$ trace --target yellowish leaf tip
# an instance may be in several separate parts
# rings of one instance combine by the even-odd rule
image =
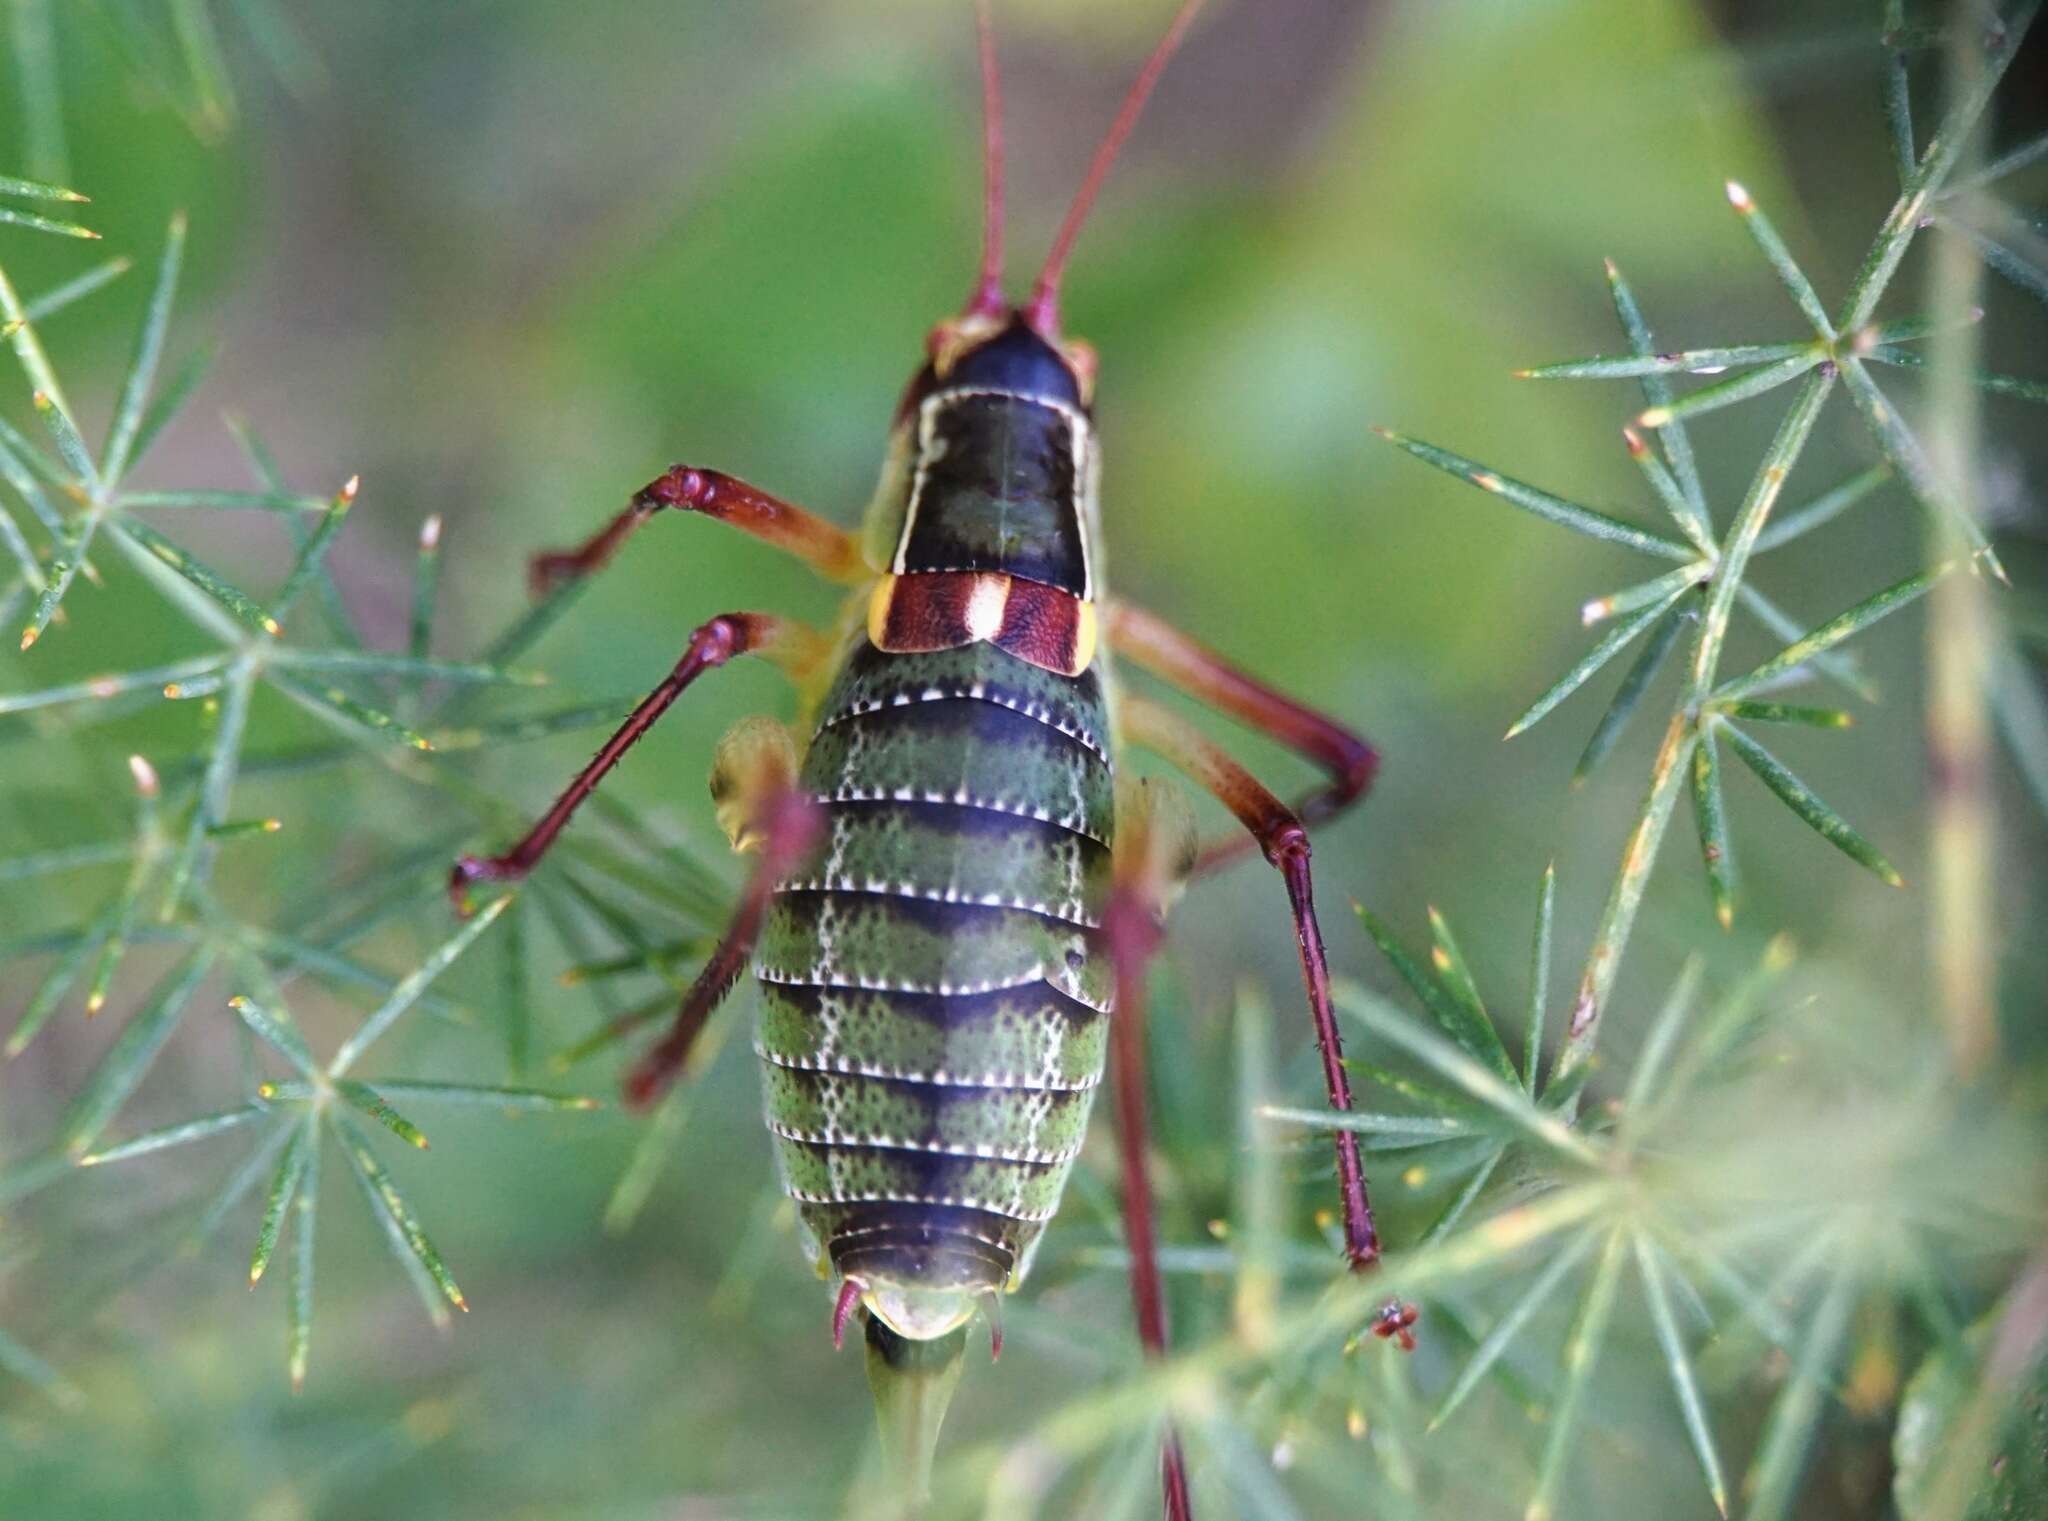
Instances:
[[[1887,866],[1883,874],[1883,879],[1890,885],[1896,888],[1902,888],[1906,885],[1903,876],[1894,869]]]
[[[1368,1433],[1368,1423],[1363,1411],[1354,1405],[1347,1413],[1346,1422],[1347,1433],[1354,1441],[1363,1439]]]
[[[1589,626],[1607,617],[1612,611],[1612,598],[1599,598],[1588,601],[1582,607],[1581,612],[1582,626]]]
[[[1602,258],[1606,276],[1610,282],[1618,281],[1620,277],[1617,264],[1611,257]]]
[[[235,995],[230,998],[228,1002],[230,1009],[238,1011],[248,1005],[249,1001],[244,995]]]
[[[252,1291],[256,1288],[264,1270],[264,1265],[252,1265],[249,1271],[248,1286]]]
[[[1790,935],[1780,933],[1770,941],[1766,948],[1764,962],[1766,969],[1775,972],[1789,967],[1796,958],[1796,944]]]
[[[352,503],[360,488],[360,476],[353,473],[344,484],[339,494],[341,500],[344,504]]]
[[[458,1292],[450,1296],[455,1306],[464,1313],[468,1313],[470,1307],[465,1297]]]
[[[182,696],[183,689],[178,683],[167,683],[163,689],[163,695],[166,699],[177,700]]]
[[[271,833],[279,832],[283,827],[281,819],[272,817],[262,820],[262,832]]]
[[[262,619],[262,626],[265,632],[273,637],[280,636],[283,632],[281,624],[273,618],[267,616]]]
[[[27,325],[25,320],[17,319],[0,326],[0,339],[10,339],[23,330]]]
[[[1498,476],[1486,471],[1476,471],[1470,477],[1472,483],[1484,490],[1497,494],[1503,491],[1503,484]]]
[[[575,987],[582,982],[585,974],[580,968],[570,968],[561,972],[558,976],[559,985],[566,987]]]
[[[422,521],[419,537],[419,549],[424,553],[437,550],[443,527],[443,519],[439,513],[430,515]]]
[[[1402,441],[1401,436],[1385,426],[1377,424],[1370,424],[1370,430],[1381,438],[1397,443]]]
[[[1636,418],[1637,425],[1646,428],[1661,428],[1670,422],[1672,414],[1669,407],[1660,406],[1647,409]]]
[[[277,1084],[266,1082],[259,1085],[257,1090],[258,1096],[267,1100],[275,1097],[277,1092]]]
[[[187,211],[181,208],[174,211],[170,220],[170,226],[174,234],[182,235],[186,232],[189,220]]]
[[[21,636],[19,647],[21,651],[26,651],[36,643],[40,635],[40,631],[33,626],[25,628]]]
[[[413,738],[413,746],[421,751],[430,752],[434,749],[432,742],[423,736]]]
[[[75,1165],[82,1168],[97,1166],[103,1160],[99,1154],[89,1154],[75,1158]]]
[[[1624,426],[1622,432],[1627,449],[1631,456],[1639,460],[1647,455],[1648,447],[1640,435],[1632,427]]]
[[[158,796],[160,789],[159,777],[151,763],[140,754],[130,754],[127,761],[136,790],[141,797],[152,798]]]
[[[1747,214],[1755,211],[1755,204],[1747,189],[1738,182],[1731,180],[1726,183],[1726,192],[1730,203],[1739,213]]]
[[[1734,915],[1732,903],[1724,902],[1716,905],[1715,916],[1722,930],[1727,931],[1731,929]]]
[[[95,990],[87,998],[84,1011],[88,1018],[96,1015],[105,1005],[105,993]]]
[[[1451,967],[1451,959],[1441,946],[1432,947],[1431,960],[1438,970],[1448,972]]]
[[[602,1107],[601,1101],[595,1098],[586,1096],[579,1096],[574,1103],[574,1108],[587,1111],[596,1110]]]

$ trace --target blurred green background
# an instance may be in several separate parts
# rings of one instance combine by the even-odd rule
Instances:
[[[1371,803],[1317,842],[1324,919],[1342,973],[1391,985],[1345,904],[1361,898],[1412,934],[1427,902],[1451,912],[1483,986],[1519,987],[1535,879],[1557,861],[1562,1000],[1640,794],[1655,718],[1582,790],[1565,784],[1614,673],[1530,735],[1502,744],[1507,722],[1589,643],[1577,607],[1639,574],[1624,556],[1513,513],[1375,439],[1380,422],[1642,521],[1654,507],[1618,440],[1635,388],[1517,382],[1515,366],[1618,348],[1599,260],[1619,261],[1672,346],[1790,336],[1797,319],[1721,195],[1733,176],[1765,205],[1832,298],[1892,199],[1869,6],[1621,0],[1214,0],[1112,180],[1068,282],[1068,327],[1099,346],[1109,572],[1117,587],[1372,736],[1386,759]],[[301,490],[365,483],[333,565],[373,643],[403,645],[419,521],[445,516],[441,655],[465,655],[522,606],[525,555],[582,536],[673,460],[718,466],[850,524],[870,491],[889,414],[928,326],[966,293],[979,203],[971,8],[953,0],[458,0],[411,5],[294,8],[325,82],[290,91],[221,5],[237,120],[198,134],[111,42],[100,7],[58,8],[71,174],[108,249],[150,264],[174,208],[192,213],[191,264],[172,352],[215,339],[221,356],[141,484],[248,485],[220,413],[248,416]],[[600,1220],[641,1124],[629,1116],[440,1119],[430,1156],[397,1165],[476,1308],[445,1337],[430,1331],[363,1212],[331,1183],[311,1385],[288,1394],[277,1284],[241,1288],[250,1205],[215,1242],[144,1277],[126,1269],[150,1229],[189,1218],[237,1156],[233,1141],[72,1180],[13,1207],[0,1225],[0,1322],[56,1364],[85,1402],[0,1385],[0,1513],[10,1517],[783,1517],[834,1515],[872,1440],[856,1357],[831,1353],[824,1300],[778,1219],[747,1041],[731,1039],[696,1088],[653,1198],[622,1235]],[[1791,735],[1782,752],[1903,868],[1908,890],[1888,891],[1784,820],[1746,775],[1729,783],[1747,906],[1733,935],[1714,935],[1684,822],[1651,894],[1609,1039],[1626,1052],[1685,949],[1709,943],[1719,972],[1787,929],[1906,1063],[1928,1057],[1918,614],[1884,624],[1862,647],[1885,696],[1848,737]],[[1229,1190],[1231,1003],[1247,982],[1275,1003],[1289,1098],[1315,1092],[1281,892],[1250,865],[1190,894],[1175,918],[1159,1085],[1169,1236],[1194,1240]],[[559,697],[643,692],[711,612],[757,606],[824,618],[835,596],[752,540],[681,519],[652,524],[537,654]],[[999,4],[1013,174],[1013,279],[1029,269],[1168,4]],[[1122,1279],[1086,1256],[1115,1237],[1108,1135],[1100,1134],[995,1369],[971,1369],[948,1441],[1000,1441],[1127,1360]],[[226,881],[244,914],[294,908],[451,822],[444,803],[372,766],[247,784],[236,811],[284,818],[280,848],[240,851]],[[62,846],[121,828],[129,751],[173,759],[202,745],[195,705],[167,705],[107,725],[14,729],[0,755],[0,855]],[[734,879],[702,789],[711,745],[737,715],[789,704],[772,673],[739,667],[692,694],[611,783]],[[1673,1414],[1627,1426],[1654,1377],[1617,1358],[1575,1514],[1708,1516]],[[1812,623],[1918,563],[1921,525],[1897,489],[1759,573],[1771,595]],[[177,658],[190,632],[118,570],[29,656],[0,655],[7,692]],[[96,1024],[69,1012],[0,1075],[0,1154],[30,1152],[160,965],[142,952]],[[2039,1060],[2042,822],[2000,763],[1998,915],[2017,1061]],[[1991,398],[1987,470],[2018,617],[2042,627],[2039,411]],[[43,331],[81,413],[104,419],[148,285],[138,272]],[[210,997],[160,1060],[123,1133],[222,1106],[238,1082],[231,1030]],[[1456,1439],[1481,1455],[1434,1515],[1517,1514],[1531,1437],[1507,1404]],[[537,811],[597,741],[588,730],[448,763]],[[1769,406],[1717,413],[1695,435],[1724,522],[1777,418]],[[0,891],[7,939],[83,920],[112,890],[104,870]],[[388,1069],[502,1080],[494,1033],[415,1022]],[[212,561],[274,578],[290,556],[271,519],[179,521]],[[99,250],[0,228],[0,263],[30,292],[77,273]],[[1993,290],[1986,363],[2039,375],[2042,309]],[[1789,496],[1813,495],[1873,456],[1845,409],[1830,415]],[[448,932],[430,903],[361,952],[396,972]],[[1802,1514],[1877,1514],[1885,1480],[1867,1473],[1815,1487]],[[2009,91],[2002,141],[2043,125],[2040,38]],[[293,1011],[328,1050],[363,1006],[309,988]],[[1225,1290],[1196,1278],[1176,1288],[1184,1338],[1222,1326]],[[546,1050],[591,1027],[587,997],[544,998]],[[0,171],[26,166],[10,82],[0,85]],[[1299,763],[1233,735],[1262,773],[1293,788]],[[0,1010],[12,1020],[40,968],[0,971]],[[1414,1218],[1390,1169],[1381,1182],[1394,1239]],[[1308,1492],[1303,1514],[1357,1514],[1341,1493]],[[610,1056],[561,1080],[608,1095]],[[293,733],[293,716],[258,707],[259,737]],[[1441,1386],[1444,1351],[1424,1348],[1413,1376]],[[1918,254],[1891,312],[1918,298]],[[1736,660],[1776,647],[1746,628]]]

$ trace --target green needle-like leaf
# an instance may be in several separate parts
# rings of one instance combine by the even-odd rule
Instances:
[[[27,323],[38,323],[95,293],[123,275],[132,267],[132,259],[117,257],[108,260],[32,299],[24,306],[22,320]]]
[[[1754,553],[1762,553],[1802,537],[1832,521],[1893,477],[1894,472],[1888,465],[1878,465],[1864,471],[1812,501],[1779,515],[1759,533]]]
[[[1826,729],[1840,729],[1852,726],[1853,716],[1844,710],[1764,701],[1738,700],[1717,705],[1717,710],[1734,719],[1797,724]]]
[[[412,1273],[415,1266],[458,1310],[468,1311],[466,1299],[395,1183],[370,1150],[366,1137],[352,1123],[338,1116],[333,1120],[343,1151],[401,1259]]]
[[[2003,240],[1961,218],[1943,215],[1937,218],[1939,225],[1969,242],[1988,266],[2024,292],[2048,304],[2048,268],[2039,267]]]
[[[1735,909],[1735,877],[1731,843],[1728,831],[1716,740],[1719,724],[1711,721],[1703,725],[1692,760],[1692,799],[1705,869],[1716,918],[1724,930],[1732,926]]]
[[[1524,1070],[1522,1078],[1525,1091],[1534,1097],[1537,1087],[1550,977],[1556,889],[1556,870],[1554,861],[1547,865],[1540,884],[1532,940],[1527,1010]]]
[[[109,533],[128,537],[226,609],[241,624],[250,630],[274,637],[282,632],[282,628],[258,600],[240,589],[220,573],[141,520],[131,517],[107,523]]]
[[[273,688],[305,710],[354,738],[375,737],[421,751],[432,751],[433,745],[427,738],[411,730],[389,714],[356,699],[340,688],[298,679],[275,667],[266,673]]]
[[[128,467],[160,360],[179,278],[187,227],[183,212],[172,216],[155,283],[118,402],[99,473],[109,483],[122,479]]]
[[[215,953],[211,946],[201,944],[161,980],[150,1003],[130,1020],[63,1114],[57,1130],[57,1146],[75,1157],[84,1155],[136,1088],[179,1022],[191,1000],[211,968]]]
[[[337,1079],[348,1072],[361,1055],[397,1021],[420,997],[437,976],[453,963],[496,919],[512,901],[511,893],[491,901],[395,987],[382,1006],[369,1016],[337,1052],[328,1070],[330,1076]]]
[[[1378,427],[1373,431],[1414,456],[1550,522],[1593,537],[1668,558],[1689,561],[1694,556],[1694,547],[1569,501],[1519,481],[1495,473],[1466,458]]]
[[[1667,612],[1690,588],[1692,582],[1688,581],[1667,593],[1663,601],[1641,610],[1617,625],[1553,685],[1538,697],[1511,725],[1503,738],[1511,739],[1524,732],[1547,715]]]
[[[1495,1172],[1508,1153],[1509,1147],[1505,1141],[1496,1140],[1487,1154],[1474,1169],[1464,1185],[1423,1233],[1418,1242],[1418,1247],[1429,1247],[1443,1240],[1453,1232],[1472,1206],[1484,1193]],[[1434,1155],[1441,1157],[1446,1153],[1440,1151]]]
[[[1606,596],[1590,600],[1581,607],[1581,624],[1589,626],[1615,616],[1635,612],[1652,605],[1667,606],[1674,594],[1703,583],[1711,576],[1712,563],[1701,561]]]
[[[1748,673],[1724,683],[1712,693],[1712,702],[1723,705],[1778,680],[1878,621],[1910,604],[1944,575],[1956,568],[1953,561],[1903,578],[1821,624]]]
[[[1903,878],[1882,854],[1849,825],[1758,742],[1730,724],[1721,728],[1735,752],[1798,817],[1831,843],[1892,886],[1903,886]]]
[[[152,1131],[78,1157],[78,1166],[97,1166],[130,1159],[209,1138],[241,1127],[274,1113],[267,1104],[250,1104],[241,1107],[204,1116]]]
[[[1752,583],[1746,582],[1737,589],[1736,603],[1780,640],[1793,641],[1804,637],[1804,626],[1759,592]],[[1838,683],[1864,701],[1875,703],[1880,698],[1876,685],[1863,675],[1853,652],[1824,651],[1813,659],[1813,670]]]
[[[111,908],[104,912],[64,950],[37,987],[4,1048],[4,1056],[10,1060],[20,1054],[43,1028],[100,947],[113,932],[117,912]]]
[[[1467,1139],[1478,1133],[1471,1124],[1449,1117],[1338,1111],[1266,1104],[1256,1111],[1261,1119],[1314,1129],[1346,1131],[1370,1137],[1383,1144],[1366,1144],[1367,1151],[1404,1150],[1445,1141]]]
[[[381,1094],[366,1084],[354,1081],[342,1081],[335,1084],[337,1093],[353,1107],[375,1120],[407,1143],[423,1150],[428,1148],[428,1139],[420,1130],[390,1105]]]
[[[1582,1264],[1600,1238],[1596,1229],[1580,1232],[1552,1254],[1543,1269],[1502,1316],[1460,1370],[1459,1375],[1429,1420],[1428,1429],[1433,1431],[1442,1426],[1474,1392],[1536,1312],[1548,1303],[1567,1277]]]
[[[320,1152],[317,1116],[309,1112],[304,1121],[308,1139],[297,1197],[292,1248],[288,1262],[287,1297],[287,1370],[294,1394],[303,1390],[308,1365],[312,1324],[318,1189],[320,1174]]]
[[[0,193],[26,199],[88,204],[90,198],[75,190],[47,182],[0,174]]]
[[[229,1000],[229,1006],[251,1032],[281,1054],[304,1077],[311,1080],[315,1077],[317,1064],[303,1037],[294,1025],[270,1013],[248,997],[239,995]]]
[[[310,1114],[293,1121],[291,1138],[273,1176],[268,1192],[249,1266],[248,1279],[251,1289],[261,1280],[278,1243],[288,1211],[304,1175],[310,1154],[318,1144],[313,1130],[317,1122]]]
[[[1976,521],[1941,487],[1921,445],[1859,359],[1843,357],[1839,367],[1852,400],[1914,496],[1935,521],[1946,524],[2002,581],[2006,577],[2003,568]]]
[[[1704,961],[1696,954],[1688,957],[1657,1015],[1653,1019],[1634,1064],[1622,1103],[1620,1124],[1616,1133],[1622,1146],[1631,1148],[1640,1137],[1649,1102],[1663,1077],[1680,1034],[1696,1000],[1704,973]]]
[[[79,224],[63,221],[5,206],[0,206],[0,224],[9,224],[76,239],[97,240],[101,235]]]
[[[1592,733],[1571,778],[1572,786],[1582,785],[1612,749],[1676,644],[1687,622],[1685,608],[1673,604],[1655,624],[1647,641],[1617,688],[1610,704]]]
[[[56,447],[59,459],[77,487],[91,488],[97,485],[97,473],[88,448],[71,415],[56,393],[38,389],[31,398],[37,414]]]
[[[1625,444],[1631,457],[1642,471],[1666,510],[1699,551],[1711,558],[1715,552],[1710,526],[1686,495],[1685,490],[1663,457],[1633,428],[1624,427],[1622,431]],[[1667,387],[1663,398],[1652,405],[1668,405],[1669,395]]]
[[[1863,1253],[1840,1240],[1835,1245],[1837,1267],[1820,1302],[1804,1325],[1805,1333],[1795,1353],[1792,1374],[1772,1404],[1757,1454],[1743,1488],[1751,1496],[1746,1521],[1778,1521],[1788,1513],[1801,1469],[1829,1387],[1831,1372],[1848,1329],[1855,1302],[1854,1284]]]
[[[1595,356],[1515,371],[1516,378],[1539,379],[1606,379],[1681,374],[1718,374],[1732,368],[1779,361],[1808,354],[1813,346],[1808,342],[1754,344],[1626,356]]]
[[[267,662],[277,667],[365,676],[393,676],[407,679],[530,686],[546,685],[548,678],[540,673],[511,669],[496,663],[441,661],[373,650],[337,649],[305,649],[293,647],[277,651]]]
[[[1918,154],[1913,127],[1907,53],[1901,45],[1887,47],[1883,84],[1884,111],[1891,138],[1896,175],[1902,189],[1911,183],[1917,164]],[[1884,33],[1887,39],[1896,39],[1904,29],[1903,0],[1887,0],[1884,17]],[[1724,1503],[1721,1507],[1724,1516],[1727,1510]]]
[[[602,1101],[592,1097],[514,1086],[496,1086],[416,1080],[380,1080],[375,1087],[385,1096],[468,1106],[486,1107],[503,1111],[584,1112],[603,1108]]]
[[[1662,429],[1675,420],[1687,420],[1758,396],[1796,380],[1818,366],[1826,356],[1824,352],[1812,346],[1792,357],[1765,364],[1691,392],[1664,406],[1651,406],[1635,418],[1638,427]]]
[[[1713,528],[1689,435],[1681,422],[1673,422],[1660,431],[1658,440],[1685,505],[1672,511],[1682,518],[1687,537],[1701,550],[1711,553],[1714,542]],[[1637,358],[1654,355],[1655,342],[1634,293],[1612,260],[1604,262],[1615,314]],[[1647,408],[1669,407],[1674,397],[1667,377],[1652,373],[1641,378],[1640,386]]]
[[[1383,920],[1362,905],[1353,904],[1361,922],[1384,956],[1439,1027],[1475,1059],[1512,1080],[1513,1075],[1496,1031],[1473,990],[1468,1000],[1433,978],[1406,953]],[[1436,954],[1444,954],[1440,942]]]
[[[440,544],[443,518],[433,513],[422,522],[418,540],[408,651],[414,661],[424,661],[430,654],[440,575]]]
[[[1987,392],[2010,395],[2038,402],[2048,402],[2048,382],[1972,369],[1964,372],[1970,383]],[[1928,367],[1925,357],[1910,350],[1885,345],[1870,349],[1863,357],[1869,361],[1903,368],[1922,369]]]
[[[1392,1006],[1349,983],[1339,983],[1334,994],[1338,1005],[1366,1025],[1371,1032],[1421,1060],[1463,1093],[1504,1117],[1527,1137],[1564,1156],[1584,1164],[1599,1165],[1604,1151],[1552,1113],[1533,1104],[1516,1077],[1504,1082],[1493,1070],[1427,1029],[1417,1025]]]
[[[320,573],[327,553],[344,522],[357,494],[360,479],[352,475],[336,495],[315,529],[300,547],[293,565],[271,609],[272,619],[281,622],[304,591]]]
[[[1726,187],[1729,200],[1803,314],[1821,338],[1832,342],[1836,335],[1833,325],[1811,282],[1800,268],[1775,228],[1744,187],[1731,180]]]
[[[1656,1244],[1640,1231],[1634,1233],[1635,1253],[1655,1331],[1663,1351],[1686,1429],[1717,1511],[1724,1517],[1728,1514],[1727,1489],[1702,1396],[1685,1341],[1672,1308],[1662,1265]]]
[[[1480,1041],[1482,1048],[1472,1054],[1491,1065],[1508,1083],[1514,1083],[1517,1075],[1449,926],[1442,914],[1432,905],[1428,910],[1432,939],[1432,962],[1444,986],[1466,1016],[1465,1024]]]
[[[209,372],[218,351],[212,344],[205,344],[190,354],[146,408],[129,453],[130,464],[145,457],[163,431],[179,414]]]
[[[1618,1288],[1625,1231],[1618,1226],[1609,1233],[1562,1354],[1563,1375],[1556,1402],[1549,1416],[1549,1429],[1534,1491],[1524,1511],[1525,1521],[1552,1521],[1566,1461],[1577,1433],[1578,1419],[1606,1334]]]

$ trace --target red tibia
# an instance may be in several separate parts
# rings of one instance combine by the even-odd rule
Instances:
[[[1122,1193],[1133,1302],[1141,1344],[1149,1357],[1164,1357],[1168,1343],[1146,1154],[1148,1142],[1145,1046],[1145,969],[1163,938],[1152,906],[1134,884],[1119,883],[1105,909],[1104,933],[1115,970],[1116,996],[1111,1022],[1111,1063],[1117,1134],[1122,1164]],[[1177,1431],[1169,1428],[1162,1452],[1162,1484],[1168,1521],[1192,1521],[1184,1458]]]
[[[984,115],[984,208],[981,262],[977,283],[964,314],[971,317],[998,317],[1004,313],[1002,285],[1005,208],[1004,189],[1004,147],[999,76],[989,0],[976,0],[979,58]]]
[[[447,890],[456,913],[467,916],[467,886],[477,880],[519,880],[528,874],[549,849],[574,812],[632,746],[703,671],[725,664],[734,656],[763,649],[783,633],[785,623],[771,614],[730,613],[714,618],[694,632],[684,654],[667,678],[644,699],[619,729],[522,840],[508,852],[492,857],[461,856],[451,873]]]
[[[864,1290],[864,1286],[854,1279],[848,1278],[843,1281],[836,1300],[832,1318],[832,1340],[835,1351],[843,1347],[844,1330]]]
[[[685,995],[670,1032],[637,1063],[625,1080],[624,1090],[628,1105],[641,1108],[660,1096],[683,1070],[696,1039],[710,1016],[745,969],[769,901],[778,885],[802,862],[820,835],[820,815],[815,805],[795,792],[783,792],[765,805],[755,824],[763,837],[760,858],[723,937]]]
[[[536,595],[562,582],[587,575],[601,569],[639,526],[663,507],[695,512],[735,526],[802,559],[828,579],[851,582],[865,574],[857,541],[850,535],[802,509],[721,472],[678,465],[637,492],[626,509],[590,539],[572,550],[539,553],[530,563],[529,578]]]
[[[1284,876],[1293,915],[1299,952],[1331,1109],[1344,1114],[1354,1106],[1342,1058],[1341,1039],[1332,1007],[1326,954],[1314,908],[1307,831],[1298,821],[1290,821],[1262,843],[1269,858]],[[1354,1271],[1371,1267],[1380,1256],[1376,1228],[1369,1203],[1355,1131],[1335,1131],[1338,1181],[1344,1216],[1347,1255]]]
[[[1137,77],[1096,153],[1060,227],[1022,315],[1033,330],[1049,340],[1057,335],[1059,285],[1076,239],[1095,198],[1125,139],[1133,128],[1154,86],[1201,5],[1203,0],[1185,0]]]

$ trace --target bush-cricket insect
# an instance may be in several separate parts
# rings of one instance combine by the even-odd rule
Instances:
[[[1285,883],[1330,1106],[1352,1108],[1313,900],[1307,827],[1362,798],[1377,769],[1375,750],[1345,727],[1264,686],[1145,610],[1109,598],[1097,573],[1099,448],[1092,424],[1095,354],[1060,331],[1060,285],[1077,235],[1117,152],[1201,2],[1186,0],[1139,74],[1087,171],[1026,301],[1013,307],[1003,295],[1003,161],[998,84],[987,4],[979,8],[986,192],[980,271],[965,310],[936,324],[893,420],[881,479],[858,536],[720,472],[678,465],[639,491],[624,512],[579,548],[536,558],[537,581],[594,573],[646,519],[667,508],[704,514],[759,536],[850,591],[839,628],[819,630],[770,613],[726,612],[697,628],[679,662],[522,841],[500,856],[461,858],[449,886],[459,909],[471,882],[524,877],[619,758],[703,672],[750,653],[782,667],[806,699],[799,727],[745,719],[718,746],[711,792],[734,847],[760,856],[731,923],[662,1038],[627,1077],[628,1096],[646,1103],[675,1079],[705,1022],[750,963],[763,1000],[757,1043],[777,1161],[819,1273],[838,1284],[831,1331],[861,1317],[875,1395],[915,1475],[926,1468],[974,1313],[987,1310],[999,1349],[999,1296],[1018,1288],[1060,1197],[1106,1065],[1113,1088],[1135,1316],[1145,1351],[1163,1356],[1167,1337],[1146,1170],[1143,977],[1169,901],[1183,883],[1258,847]],[[1114,656],[1284,743],[1328,773],[1323,788],[1291,807],[1176,712],[1109,682]],[[1245,832],[1206,847],[1172,784],[1118,777],[1114,757],[1134,745],[1156,753],[1226,805]],[[1346,1257],[1365,1269],[1379,1254],[1355,1132],[1334,1131]],[[1161,1462],[1167,1516],[1191,1515],[1185,1460],[1170,1430]]]

